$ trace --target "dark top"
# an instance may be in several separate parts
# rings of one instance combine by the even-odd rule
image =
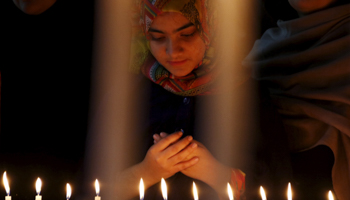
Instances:
[[[292,183],[294,199],[324,199],[324,191],[332,190],[331,175],[331,170],[334,160],[333,156],[329,148],[321,146],[305,152],[291,154],[288,149],[287,138],[279,115],[271,102],[268,91],[262,83],[255,82],[256,88],[255,92],[257,97],[256,105],[251,105],[256,107],[255,118],[251,120],[251,126],[254,126],[254,133],[249,135],[249,139],[253,141],[252,151],[244,154],[250,158],[246,159],[244,163],[240,163],[239,168],[246,173],[246,187],[245,198],[251,200],[260,200],[259,187],[263,185],[269,199],[286,199],[286,194],[288,182]],[[153,144],[152,134],[163,131],[170,133],[182,129],[184,130],[184,136],[191,135],[197,140],[201,142],[202,139],[199,130],[195,124],[198,123],[198,104],[205,102],[214,96],[207,96],[185,97],[172,94],[161,87],[147,80],[142,80],[142,89],[145,95],[150,94],[148,103],[149,109],[148,116],[146,113],[145,120],[146,132],[142,141],[146,141],[139,162],[142,160],[149,147]],[[204,183],[185,176],[181,173],[178,173],[167,180],[169,199],[179,199],[188,200],[193,199],[192,190],[192,182],[195,181],[200,192],[199,198],[211,200],[218,199],[214,190]],[[145,199],[162,199],[160,187],[160,182],[147,190],[145,194]],[[232,163],[231,167],[236,167]]]
[[[279,120],[279,117],[271,103],[267,91],[262,87],[257,88],[258,102],[256,106],[256,119],[252,119],[251,125],[256,127],[254,134],[249,134],[254,145],[252,153],[246,155],[252,157],[245,163],[240,163],[240,169],[246,173],[246,193],[247,199],[261,199],[259,193],[259,186],[263,185],[266,190],[269,191],[269,199],[285,198],[285,193],[288,181],[291,180],[291,172],[289,156],[287,148],[287,139],[284,134],[280,134],[283,129]],[[142,90],[145,94],[149,93],[149,104],[143,106],[149,106],[149,113],[145,118],[147,122],[144,123],[146,132],[142,141],[146,141],[142,151],[144,153],[138,162],[142,160],[149,147],[153,144],[153,140],[152,135],[163,131],[169,133],[183,129],[184,131],[184,136],[191,135],[201,143],[202,138],[196,125],[198,118],[198,104],[213,98],[213,96],[206,96],[186,97],[173,94],[167,91],[160,86],[150,82],[149,80],[142,80]],[[177,173],[176,175],[168,179],[167,182],[169,193],[169,199],[179,199],[188,200],[193,199],[192,190],[192,182],[195,181],[200,192],[199,199],[207,199],[213,200],[218,198],[214,190],[204,183],[185,176],[181,173]],[[145,199],[162,199],[160,187],[160,183],[148,189],[145,193]]]

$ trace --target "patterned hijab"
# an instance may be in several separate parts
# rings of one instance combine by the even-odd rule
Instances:
[[[131,67],[133,71],[137,72],[141,71],[145,76],[155,83],[160,85],[167,90],[175,94],[183,96],[189,96],[204,95],[214,93],[215,89],[213,86],[213,82],[217,75],[217,71],[214,67],[214,52],[212,44],[213,42],[213,33],[214,27],[212,26],[214,19],[214,15],[208,4],[208,0],[137,0],[137,8],[135,11],[132,42],[132,46]],[[149,44],[148,31],[154,19],[163,12],[176,12],[180,13],[187,18],[190,22],[194,24],[198,31],[207,48],[205,55],[201,63],[189,74],[183,77],[178,77],[172,74],[155,59],[151,53]]]

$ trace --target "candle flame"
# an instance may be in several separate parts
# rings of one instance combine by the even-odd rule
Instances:
[[[3,175],[3,182],[7,195],[11,194],[10,193],[10,189],[6,174],[6,170]]]
[[[195,182],[193,182],[193,190],[194,200],[198,200],[199,198],[198,197],[198,193],[197,188]]]
[[[288,189],[287,194],[288,200],[292,200],[292,196],[291,183],[288,183]]]
[[[262,186],[260,186],[260,193],[262,200],[266,200],[267,199],[266,196],[265,192]]]
[[[230,200],[233,200],[234,199],[233,194],[233,192],[230,184],[228,182],[227,187],[228,195]]]
[[[98,181],[96,178],[95,183],[95,187],[96,195],[99,196],[100,192],[100,186]]]
[[[67,191],[66,198],[69,199],[70,199],[72,191],[71,186],[70,187],[69,183],[67,183],[66,188],[66,193]]]
[[[161,187],[163,198],[165,200],[167,200],[168,199],[167,194],[167,188],[164,178],[162,178],[161,181]]]
[[[139,188],[139,192],[140,198],[141,200],[144,199],[144,185],[142,177],[140,180]]]
[[[36,185],[36,193],[39,195],[41,191],[42,183],[41,179],[39,178],[37,178]]]
[[[334,199],[331,189],[328,193],[328,199],[330,200],[334,200]]]

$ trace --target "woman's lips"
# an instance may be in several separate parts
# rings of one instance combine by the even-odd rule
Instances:
[[[169,64],[173,66],[177,66],[182,65],[187,62],[186,58],[185,60],[177,61],[168,61]]]

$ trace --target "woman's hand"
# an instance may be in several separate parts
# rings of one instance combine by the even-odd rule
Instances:
[[[167,178],[171,176],[180,171],[192,166],[198,162],[198,158],[192,156],[189,160],[188,157],[197,147],[197,143],[190,143],[193,139],[190,135],[180,140],[181,135],[182,137],[182,132],[177,132],[169,135],[166,135],[163,139],[152,146],[148,151],[144,160],[140,164],[142,168],[148,175],[149,179],[153,179],[156,183],[162,178]]]
[[[199,146],[185,159],[191,159],[198,156],[199,160],[198,163],[190,167],[181,170],[182,173],[189,177],[200,180],[206,183],[212,187],[220,196],[227,196],[226,188],[229,181],[230,183],[231,175],[231,168],[224,165],[214,158],[214,157],[204,145],[197,141],[193,140],[192,141],[193,144],[197,144]],[[160,134],[156,134],[153,136],[154,142],[158,144],[168,136],[165,132]]]

